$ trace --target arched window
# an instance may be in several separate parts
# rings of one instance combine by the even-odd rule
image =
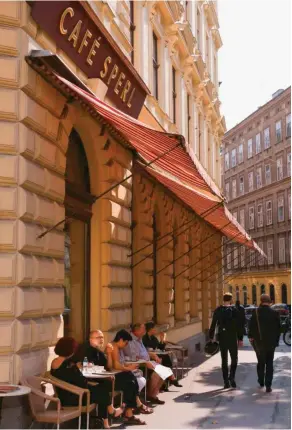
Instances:
[[[248,301],[247,291],[247,287],[245,286],[243,286],[243,305],[246,306]]]
[[[253,285],[252,288],[252,304],[255,305],[257,304],[257,290],[255,285]]]
[[[261,294],[265,294],[266,292],[265,285],[261,285]]]
[[[287,304],[287,288],[286,284],[282,284],[281,289],[282,303]]]
[[[229,291],[232,295],[233,289],[232,285],[231,284],[229,287]]]
[[[237,285],[236,290],[236,300],[239,301],[240,299],[239,292],[239,288]]]
[[[270,284],[270,293],[269,291],[270,297],[272,302],[275,303],[275,289],[273,284]]]

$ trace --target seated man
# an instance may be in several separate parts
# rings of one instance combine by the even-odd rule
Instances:
[[[160,343],[156,336],[156,327],[154,322],[147,322],[145,325],[146,333],[142,338],[144,346],[148,349],[158,350],[164,351],[166,346],[166,333],[160,333]],[[158,351],[154,351],[158,356],[161,360],[162,365],[167,367],[172,368],[172,362],[169,354],[164,354],[166,353],[160,355]],[[182,387],[177,380],[171,377],[170,380],[171,384],[177,387]]]
[[[147,395],[148,400],[155,404],[162,404],[166,403],[158,399],[157,395],[164,381],[168,378],[175,380],[172,370],[162,365],[161,364],[161,359],[153,352],[148,352],[143,344],[142,339],[145,334],[145,324],[137,323],[132,326],[132,331],[131,333],[133,341],[129,342],[128,346],[125,348],[124,352],[125,356],[128,356],[131,360],[136,361],[140,359],[145,360],[148,369],[153,370],[150,380],[148,383],[148,397]]]

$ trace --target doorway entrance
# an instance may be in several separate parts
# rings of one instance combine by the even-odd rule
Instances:
[[[64,323],[64,335],[73,337],[77,342],[82,342],[87,338],[89,330],[90,294],[90,233],[91,207],[94,200],[90,193],[90,182],[88,164],[82,141],[78,133],[73,129],[70,135],[67,153],[66,174],[65,212],[66,216],[65,231],[65,300]]]

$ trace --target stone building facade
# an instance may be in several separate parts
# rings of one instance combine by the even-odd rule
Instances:
[[[161,329],[168,326],[168,339],[189,345],[191,354],[197,344],[204,342],[204,331],[208,328],[211,311],[217,304],[221,293],[220,266],[222,234],[207,223],[165,187],[136,166],[133,151],[121,143],[99,120],[94,118],[77,102],[68,102],[64,94],[29,64],[28,58],[36,51],[43,57],[48,56],[71,75],[77,83],[113,107],[122,105],[112,90],[124,91],[124,111],[156,129],[185,136],[188,148],[200,171],[216,187],[221,185],[219,150],[225,129],[224,117],[219,113],[217,52],[221,45],[216,3],[211,1],[188,2],[170,1],[128,2],[63,2],[62,14],[58,14],[58,39],[50,35],[51,29],[43,30],[52,19],[59,2],[50,2],[51,8],[43,17],[37,13],[37,2],[25,2],[0,2],[0,319],[1,329],[0,352],[0,381],[17,383],[22,375],[42,373],[51,363],[54,344],[65,333],[83,341],[91,328],[101,328],[109,340],[120,327],[128,327],[134,321],[156,320]],[[95,26],[102,34],[105,49],[111,49],[117,59],[115,66],[107,59],[108,81],[84,71],[96,57],[99,39],[93,41],[91,29]],[[185,233],[161,238],[165,234],[174,232],[195,217],[195,221]],[[132,172],[133,176],[95,202],[95,198]],[[136,85],[136,94],[122,75],[128,74]],[[71,52],[73,48],[81,55],[88,49],[84,63]],[[85,22],[89,26],[86,38],[78,39]],[[193,247],[209,234],[213,237],[202,246]],[[193,276],[204,271],[202,282]],[[120,79],[118,86],[111,86],[111,81]],[[218,269],[212,277],[211,264]],[[175,279],[174,273],[185,272]]]
[[[225,265],[226,283],[229,287],[240,299],[244,303],[258,303],[260,295],[264,292],[271,294],[272,300],[276,303],[291,303],[291,256],[290,252],[291,244],[291,88],[276,92],[269,101],[225,134],[223,142],[224,146],[224,153],[222,158],[223,168],[223,186],[228,203],[228,207],[232,214],[257,242],[267,255],[267,259],[257,256],[251,251],[232,245],[225,246]]]

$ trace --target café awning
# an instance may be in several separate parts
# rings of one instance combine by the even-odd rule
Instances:
[[[250,248],[253,248],[261,254],[265,256],[263,252],[231,214],[224,203],[224,199],[216,185],[194,158],[189,153],[185,140],[183,136],[159,131],[137,120],[104,102],[98,98],[89,90],[85,89],[83,84],[75,79],[75,83],[62,76],[55,70],[40,63],[40,58],[28,57],[26,61],[68,97],[76,100],[95,117],[106,124],[115,133],[132,149],[136,152],[140,165],[146,164],[157,158],[156,162],[149,167],[144,166],[145,170],[156,180],[173,193],[199,216],[207,212],[209,215],[203,216],[205,220],[224,235],[231,239]],[[165,156],[158,157],[173,148]]]

